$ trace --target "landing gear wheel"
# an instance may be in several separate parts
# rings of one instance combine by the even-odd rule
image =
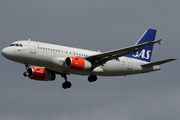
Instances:
[[[28,72],[24,72],[23,74],[25,77],[28,76]]]
[[[71,82],[67,81],[65,81],[62,85],[63,88],[66,89],[71,87],[72,86]]]
[[[25,63],[26,72],[25,72],[22,74],[26,77],[29,76],[32,72],[30,74],[30,64],[29,63]]]
[[[88,78],[89,83],[90,82],[93,82],[97,80],[97,76],[95,75],[90,75]]]

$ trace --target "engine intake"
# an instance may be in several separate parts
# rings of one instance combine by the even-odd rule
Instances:
[[[76,57],[67,57],[65,60],[65,66],[68,68],[78,70],[89,70],[91,67],[92,66],[90,62],[84,59]]]

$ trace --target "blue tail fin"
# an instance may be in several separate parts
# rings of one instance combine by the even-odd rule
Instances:
[[[131,54],[125,56],[128,57],[138,59],[144,61],[150,62],[153,49],[153,45],[155,44],[150,45],[142,48],[141,48],[142,50],[137,52],[137,54]],[[153,29],[149,29],[145,31],[145,32],[136,44],[136,45],[151,41],[155,41],[156,32],[157,31]]]

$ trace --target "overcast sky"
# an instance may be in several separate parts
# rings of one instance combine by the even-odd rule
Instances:
[[[40,82],[28,79],[22,75],[25,70],[24,64],[16,63],[6,59],[0,54],[0,66],[1,70],[0,75],[0,120],[90,120],[180,120],[180,89],[179,70],[180,66],[178,60],[162,65],[160,71],[149,73],[129,76],[111,77],[98,77],[97,82],[89,83],[86,76],[80,76],[74,75],[68,76],[68,80],[72,82],[72,88],[65,90],[60,86],[65,80],[59,76],[52,82]],[[180,42],[179,38],[180,32],[180,6],[180,1],[174,0],[0,0],[0,50],[17,40],[25,40],[29,39],[56,44],[81,48],[85,49],[106,51],[134,45],[147,28],[157,29],[157,33],[156,40],[163,38],[162,45],[155,44],[152,61],[162,60],[169,58],[180,58],[179,49]]]

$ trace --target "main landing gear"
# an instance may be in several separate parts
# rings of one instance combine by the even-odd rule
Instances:
[[[62,87],[65,89],[70,88],[72,86],[71,82],[67,81],[67,77],[66,73],[62,73],[64,74],[61,74],[61,78],[62,77],[66,80],[64,81],[66,82],[62,83]]]
[[[62,77],[65,79],[65,82],[62,83],[62,87],[65,89],[70,88],[72,86],[71,82],[67,81],[67,74],[66,73],[62,73],[61,76]],[[88,81],[91,82],[95,82],[97,80],[97,76],[95,75],[91,75],[88,77]]]
[[[91,82],[95,82],[97,80],[97,76],[95,75],[91,75],[88,77],[88,81]]]
[[[97,76],[92,74],[94,73],[91,71],[91,75],[89,76],[88,77],[88,81],[91,82],[95,82],[97,80]]]

